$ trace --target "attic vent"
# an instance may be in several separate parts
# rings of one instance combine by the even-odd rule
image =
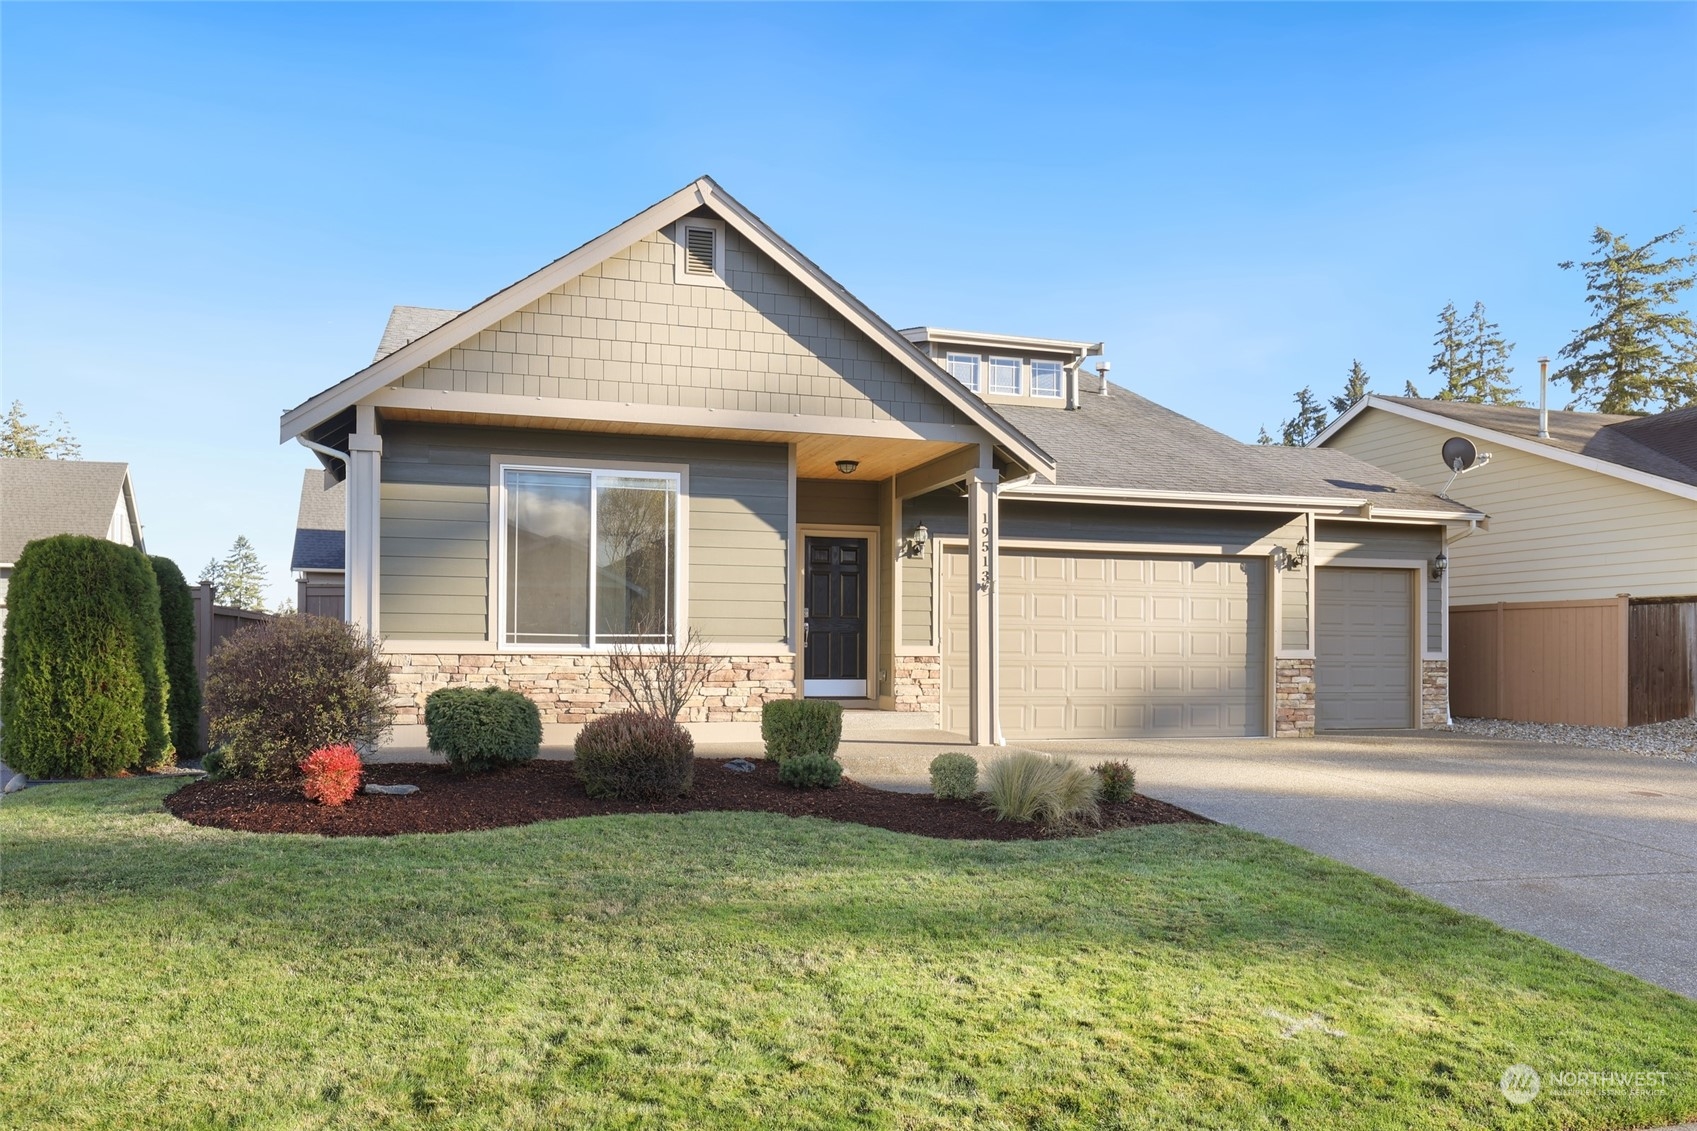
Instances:
[[[716,232],[712,229],[691,226],[686,229],[686,257],[685,272],[692,275],[710,275],[714,274]]]

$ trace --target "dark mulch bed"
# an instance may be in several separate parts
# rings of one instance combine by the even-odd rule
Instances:
[[[201,781],[171,793],[164,804],[178,817],[195,824],[256,832],[362,836],[455,832],[523,825],[545,820],[627,813],[680,813],[704,811],[756,811],[831,819],[937,838],[1007,840],[1036,839],[1056,835],[1042,826],[1000,822],[975,803],[878,790],[846,778],[833,790],[796,790],[778,783],[776,766],[760,760],[751,774],[726,771],[721,760],[697,759],[693,792],[687,797],[656,804],[597,801],[587,797],[569,762],[541,761],[479,775],[462,775],[438,765],[390,764],[368,766],[365,781],[383,784],[417,784],[420,791],[404,797],[359,794],[342,807],[327,807],[304,799],[298,782]],[[1207,821],[1203,817],[1140,794],[1127,802],[1102,804],[1102,829]]]

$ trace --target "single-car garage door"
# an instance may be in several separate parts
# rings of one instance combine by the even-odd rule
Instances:
[[[1413,727],[1412,570],[1320,567],[1317,577],[1317,630],[1316,691],[1317,727],[1327,730]]]
[[[1000,707],[1003,732],[1008,739],[1243,736],[1265,734],[1266,657],[1265,563],[1259,559],[1159,557],[1056,551],[1003,551],[1000,573]],[[943,715],[945,728],[964,733],[968,723],[968,564],[964,549],[942,554]]]

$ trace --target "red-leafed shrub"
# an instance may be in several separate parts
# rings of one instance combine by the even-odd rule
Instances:
[[[359,789],[362,770],[362,763],[356,750],[350,745],[336,745],[318,749],[298,765],[305,777],[304,792],[307,798],[331,806],[339,806],[347,802]]]

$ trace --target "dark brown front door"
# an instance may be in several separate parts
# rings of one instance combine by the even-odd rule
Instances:
[[[804,590],[804,665],[805,693],[812,697],[861,697],[867,695],[867,538],[808,537],[805,544],[806,574]]]

